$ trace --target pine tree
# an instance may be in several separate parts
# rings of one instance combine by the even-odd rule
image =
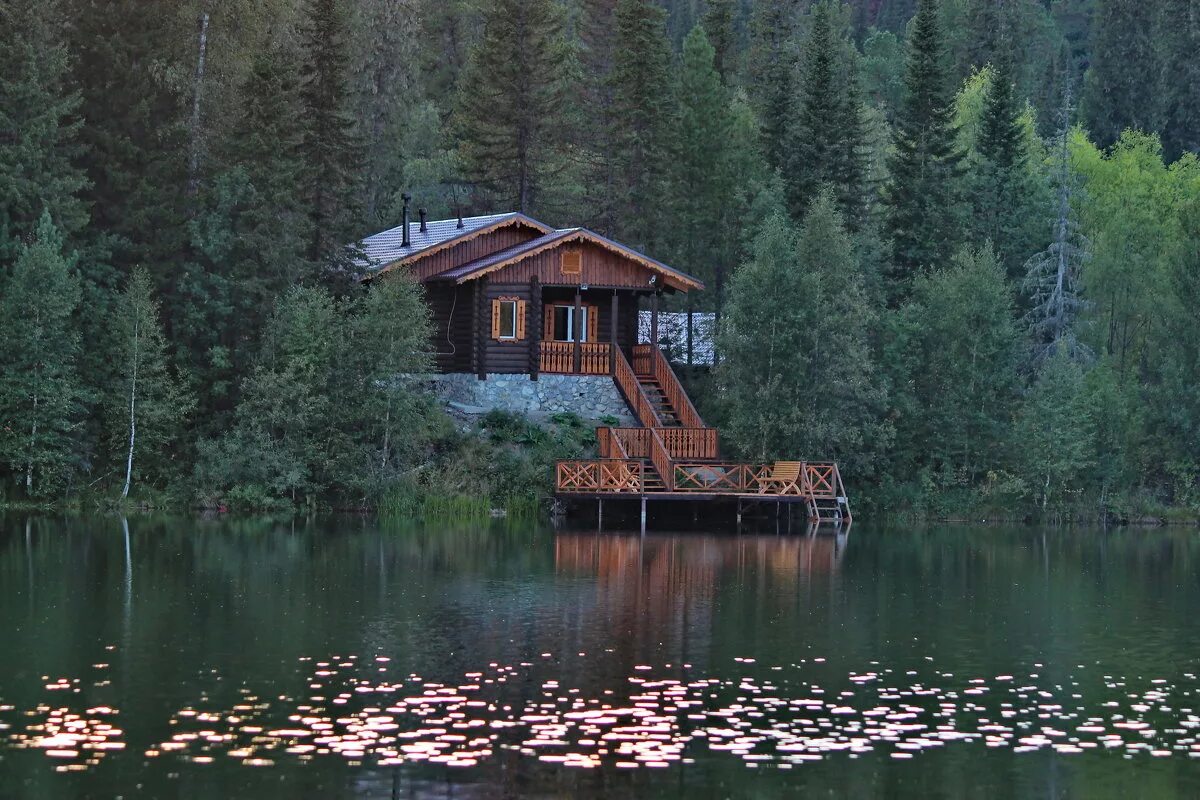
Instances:
[[[787,145],[787,132],[791,117],[798,57],[796,46],[796,32],[799,12],[797,0],[757,3],[751,23],[751,41],[746,72],[750,97],[761,122],[764,151],[768,164],[774,169],[782,170],[786,167]]]
[[[567,169],[566,152],[569,141],[568,74],[569,53],[564,39],[562,12],[553,0],[499,0],[487,9],[482,39],[473,50],[459,96],[458,117],[463,165],[468,178],[493,195],[502,206],[528,213],[539,213],[555,205],[555,181]]]
[[[0,39],[0,213],[0,266],[10,265],[23,241],[30,239],[43,211],[48,211],[68,238],[79,234],[88,220],[87,208],[79,196],[87,181],[76,163],[82,151],[78,140],[80,123],[77,117],[81,97],[67,88],[68,60],[67,48],[56,32],[60,24],[58,3],[41,0],[13,0],[0,7],[0,28],[9,32]]]
[[[891,281],[893,302],[905,296],[914,274],[933,266],[947,263],[958,237],[958,185],[960,178],[960,156],[955,146],[955,134],[952,123],[952,105],[947,82],[937,0],[921,0],[911,31],[907,67],[905,100],[897,115],[895,130],[895,152],[890,161],[891,183],[886,197],[888,207],[887,230],[893,241],[893,257]]]
[[[1157,40],[1160,45],[1160,74],[1157,91],[1162,103],[1162,134],[1165,156],[1172,162],[1187,152],[1200,153],[1200,58],[1196,57],[1200,49],[1200,5],[1194,0],[1166,0],[1159,5]]]
[[[1055,179],[1057,194],[1057,204],[1053,227],[1053,239],[1047,248],[1027,261],[1024,288],[1030,299],[1030,308],[1025,318],[1033,345],[1033,361],[1036,366],[1057,351],[1077,359],[1089,356],[1088,348],[1077,339],[1075,325],[1080,312],[1086,308],[1079,286],[1083,265],[1087,258],[1087,243],[1080,231],[1073,204],[1077,181],[1072,171],[1069,147],[1072,108],[1068,91],[1060,117],[1060,126],[1055,149]]]
[[[363,152],[359,133],[350,111],[348,23],[342,0],[307,0],[301,43],[307,58],[301,71],[300,99],[305,127],[301,148],[306,178],[304,202],[309,220],[306,255],[310,262],[330,265],[334,270],[344,265],[345,249],[359,223],[361,175]]]
[[[957,72],[961,76],[967,76],[974,70],[993,62],[1000,53],[1000,39],[1004,16],[1005,0],[967,0],[965,19],[966,25],[964,46],[958,56]]]
[[[707,9],[702,19],[702,25],[714,49],[714,66],[726,84],[731,84],[737,70],[736,59],[736,46],[734,22],[735,8],[734,0],[708,0]]]
[[[612,157],[616,152],[611,138],[613,111],[613,71],[619,33],[616,14],[619,0],[583,0],[579,10],[578,33],[579,38],[578,57],[581,73],[581,82],[578,88],[581,108],[587,109],[590,117],[603,120],[604,124],[583,129],[588,135],[584,145],[583,157],[587,159],[582,200],[585,216],[580,222],[591,229],[607,234],[617,233],[617,202],[615,197],[620,187],[612,168]]]
[[[833,30],[833,15],[842,5],[823,0],[813,7],[808,34],[803,47],[799,86],[799,101],[788,134],[787,168],[784,172],[790,209],[794,217],[800,218],[813,198],[825,184],[834,189],[843,218],[853,230],[861,225],[865,212],[865,135],[856,66],[851,45]]]
[[[1147,13],[1146,4],[1137,0],[1098,0],[1092,36],[1090,65],[1086,76],[1082,103],[1091,133],[1102,147],[1113,144],[1127,128],[1147,132],[1156,131],[1161,117],[1159,99],[1146,76],[1157,74],[1152,27],[1152,15]]]
[[[733,127],[729,93],[713,66],[714,51],[702,29],[698,26],[686,37],[679,73],[677,92],[678,119],[675,125],[672,156],[671,194],[674,198],[673,259],[681,268],[713,281],[719,305],[731,238],[721,224],[734,189],[730,147]],[[694,300],[690,293],[687,298],[689,322],[687,362],[692,363],[693,350],[690,332]]]
[[[0,293],[0,324],[5,332],[0,349],[0,462],[19,480],[26,496],[47,496],[61,487],[80,460],[79,426],[84,410],[85,393],[76,373],[81,341],[73,319],[80,297],[80,287],[70,259],[63,253],[63,237],[46,212],[42,214],[31,243],[23,244],[11,274]]]
[[[1037,246],[1041,231],[1037,221],[1045,215],[1045,209],[1040,206],[1042,192],[1037,184],[1029,143],[1036,135],[1033,130],[1026,131],[1022,118],[1028,109],[1016,98],[1010,58],[1001,54],[995,67],[979,74],[986,79],[983,113],[972,161],[966,183],[972,206],[971,227],[975,242],[990,239],[996,247],[1007,275],[1014,280],[1022,278],[1024,263]]]
[[[177,447],[184,420],[193,408],[192,402],[172,373],[168,361],[167,344],[159,316],[159,309],[150,277],[146,270],[140,268],[135,271],[117,304],[112,322],[116,346],[114,386],[107,399],[108,415],[113,436],[114,451],[123,463],[123,486],[120,497],[127,498],[135,478],[152,481],[170,479],[179,468],[170,466],[178,453]]]
[[[616,13],[617,39],[613,57],[614,64],[610,81],[612,102],[607,124],[607,161],[612,174],[614,220],[617,234],[634,247],[652,252],[658,248],[665,221],[663,199],[667,192],[665,184],[668,167],[667,136],[671,121],[672,98],[668,92],[670,55],[665,33],[665,12],[646,0],[620,0]]]
[[[841,223],[833,198],[826,192],[815,198],[799,231],[793,230],[783,213],[775,212],[764,222],[755,241],[752,259],[735,274],[720,337],[721,350],[727,357],[720,363],[718,379],[729,410],[730,440],[741,442],[745,455],[759,460],[799,456],[835,459],[859,475],[869,472],[891,438],[891,427],[883,420],[886,398],[868,342],[874,317],[854,261],[853,243]]]
[[[117,268],[127,269],[138,263],[154,265],[156,283],[169,289],[185,247],[185,195],[187,159],[184,98],[180,83],[171,77],[190,73],[192,52],[178,44],[191,36],[192,15],[180,15],[178,4],[167,0],[113,0],[99,13],[90,0],[66,0],[74,24],[67,27],[74,85],[81,90],[80,114],[87,122],[80,135],[89,155],[85,161],[90,188],[83,197],[91,209],[91,224]],[[166,297],[171,313],[178,309],[173,297]],[[85,283],[92,267],[84,261]]]

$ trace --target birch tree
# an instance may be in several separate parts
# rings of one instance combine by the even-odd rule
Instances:
[[[167,477],[171,473],[170,463],[174,457],[174,445],[182,428],[182,422],[193,407],[193,402],[169,369],[166,339],[159,318],[159,305],[154,296],[152,279],[145,269],[137,268],[115,307],[112,327],[116,337],[116,384],[110,400],[110,416],[116,439],[122,446],[124,480],[120,495],[123,500],[129,496],[135,476]]]
[[[63,252],[63,236],[44,212],[30,244],[20,246],[18,258],[0,299],[0,319],[5,335],[0,338],[0,459],[17,477],[27,497],[45,496],[60,488],[77,462],[79,423],[84,411],[84,394],[76,372],[81,340],[72,318],[80,299],[80,286],[71,261]]]

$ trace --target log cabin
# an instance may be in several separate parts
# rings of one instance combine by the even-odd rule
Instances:
[[[721,460],[717,431],[704,423],[658,345],[659,300],[665,295],[704,290],[702,281],[634,249],[582,227],[555,228],[519,212],[430,221],[422,208],[417,221],[410,221],[406,194],[402,225],[362,240],[362,280],[372,282],[402,271],[423,285],[434,325],[432,348],[436,370],[446,376],[495,385],[488,402],[501,408],[515,385],[554,376],[559,387],[570,381],[599,381],[617,400],[631,423],[598,427],[599,459],[558,462],[554,484],[559,498],[609,498],[641,498],[644,530],[647,499],[738,499],[739,517],[743,502],[805,503],[811,521],[849,521],[849,506],[836,464],[794,461],[771,464],[733,463]],[[639,308],[650,306],[646,341],[639,337]],[[579,397],[568,388],[564,396]]]

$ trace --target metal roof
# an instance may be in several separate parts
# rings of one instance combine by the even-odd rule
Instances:
[[[457,218],[427,222],[427,232],[421,232],[419,221],[409,222],[410,245],[403,248],[403,225],[376,234],[362,240],[361,249],[366,257],[365,267],[369,270],[374,270],[460,237],[508,220],[522,220],[533,226],[548,230],[548,228],[518,212],[505,213],[463,218],[461,229]]]

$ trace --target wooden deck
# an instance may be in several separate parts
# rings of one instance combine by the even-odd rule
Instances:
[[[644,520],[646,501],[735,499],[742,502],[803,503],[811,522],[849,523],[852,519],[847,496],[837,464],[826,462],[741,463],[721,460],[717,430],[705,425],[662,353],[647,343],[634,346],[631,361],[620,348],[592,344],[593,353],[604,347],[603,360],[642,427],[632,428],[604,427],[597,429],[599,459],[557,461],[555,469],[555,492],[559,498],[601,500],[606,498],[641,499]],[[579,364],[579,355],[556,355],[555,365]],[[603,374],[595,357],[583,374]],[[781,469],[786,470],[787,480],[780,480]]]

